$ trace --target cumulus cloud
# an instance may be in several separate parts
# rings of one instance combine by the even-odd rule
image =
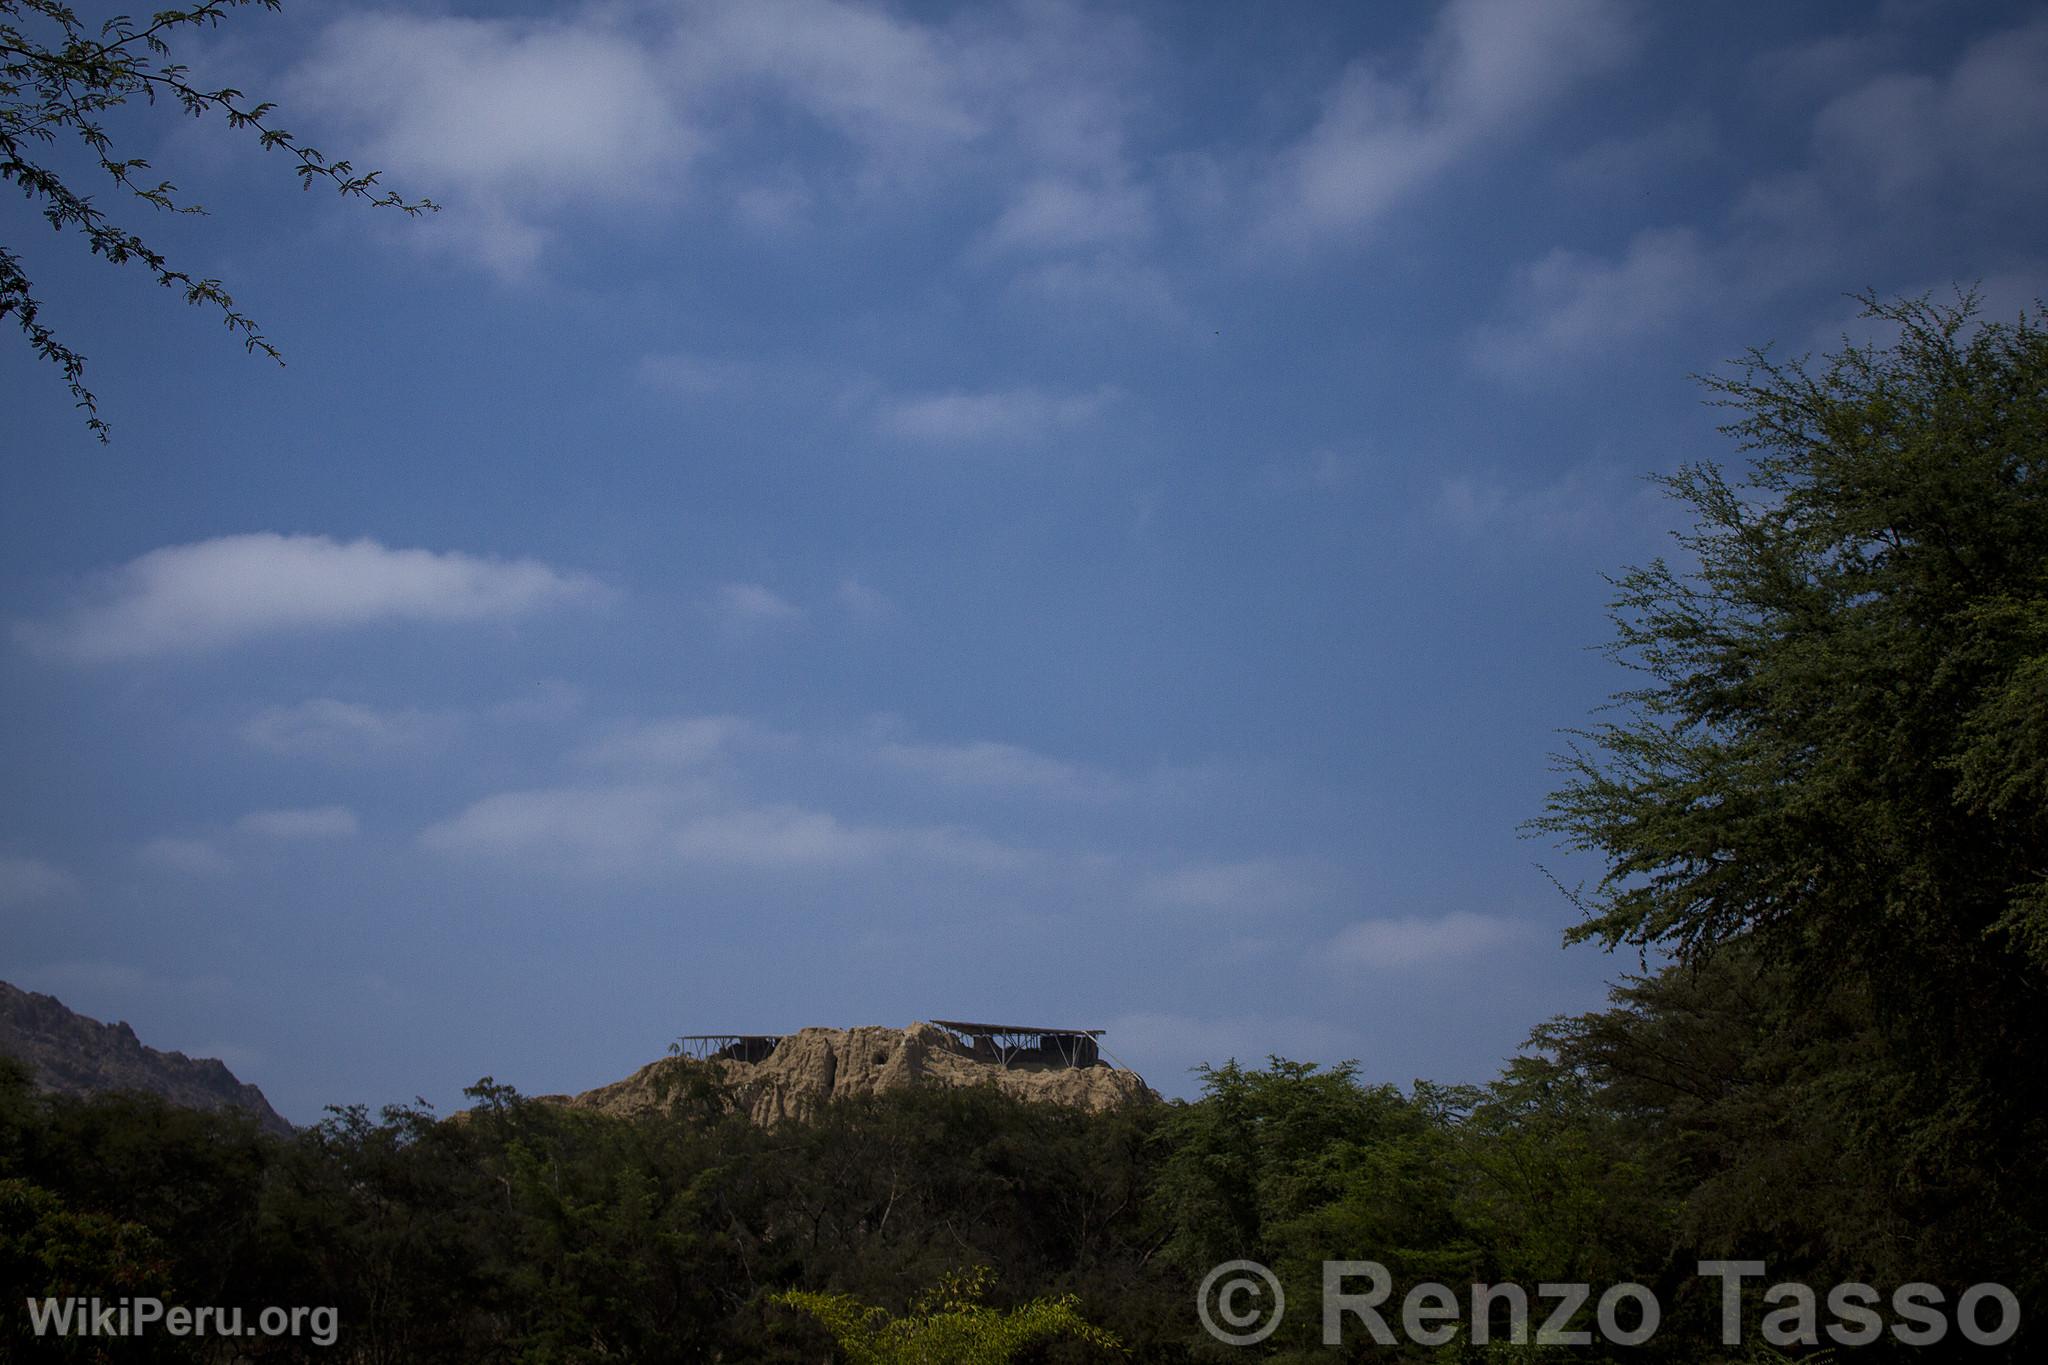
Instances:
[[[1033,387],[978,392],[960,391],[898,398],[883,405],[877,419],[882,433],[933,445],[949,445],[1027,441],[1093,420],[1115,396],[1114,390],[1106,387],[1087,393],[1049,393]]]
[[[292,75],[290,93],[299,106],[344,124],[396,178],[433,187],[448,202],[445,223],[491,266],[510,273],[530,267],[550,237],[534,210],[593,200],[615,205],[669,194],[702,145],[645,36],[619,26],[601,10],[587,7],[569,19],[487,19],[372,11],[345,16],[329,23],[313,56]]]
[[[454,719],[414,709],[382,709],[332,698],[315,698],[291,705],[266,707],[243,724],[240,735],[249,746],[282,756],[311,758],[347,763],[415,754],[438,746],[454,726]]]
[[[209,842],[202,839],[164,836],[147,841],[138,851],[138,858],[153,869],[185,876],[217,877],[233,872],[233,864]]]
[[[1145,192],[1128,186],[1123,141],[1131,64],[1143,57],[1131,23],[1046,5],[928,22],[886,6],[838,0],[766,0],[740,5],[683,0],[676,4],[582,3],[531,17],[474,18],[384,11],[335,18],[288,85],[294,103],[335,123],[397,180],[429,186],[446,207],[429,232],[505,274],[523,274],[589,210],[662,210],[706,191],[747,226],[783,232],[810,216],[821,194],[869,198],[942,179],[983,181],[995,165],[1004,182],[1028,187],[1007,209],[996,235],[1010,248],[1059,248],[1127,234]],[[825,136],[763,140],[760,129],[793,126]]]
[[[79,884],[72,874],[44,860],[27,856],[0,854],[0,908],[40,903],[71,897],[79,892]]]
[[[1352,63],[1326,97],[1321,117],[1303,140],[1288,152],[1274,186],[1268,229],[1281,238],[1303,240],[1367,226],[1466,156],[1525,125],[1582,81],[1617,64],[1633,46],[1620,7],[1609,0],[1566,0],[1562,3],[1527,4],[1517,0],[1456,0],[1443,9],[1414,69],[1392,73],[1367,58]]]
[[[156,550],[100,575],[79,604],[54,622],[23,623],[16,628],[22,641],[43,656],[81,662],[128,659],[213,648],[276,632],[347,628],[392,621],[454,622],[506,618],[563,602],[591,599],[601,591],[595,580],[529,559],[509,560],[419,549],[390,549],[369,538],[346,542],[319,535],[283,535],[268,532],[229,536]]]
[[[1327,957],[1340,964],[1369,970],[1423,967],[1464,958],[1508,945],[1529,942],[1532,936],[1524,925],[1508,918],[1458,910],[1441,916],[1409,916],[1366,919],[1353,924],[1338,933],[1328,946]]]
[[[237,821],[236,828],[242,833],[283,841],[342,839],[355,836],[360,828],[356,813],[346,806],[331,805],[321,807],[256,811],[245,815]]]

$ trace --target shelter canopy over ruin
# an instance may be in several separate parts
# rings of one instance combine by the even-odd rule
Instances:
[[[771,1054],[784,1035],[778,1034],[703,1034],[681,1036],[676,1040],[675,1053],[694,1060],[733,1060],[752,1064],[762,1062]]]
[[[1097,1041],[1105,1030],[933,1019],[929,1024],[949,1034],[960,1051],[969,1057],[1006,1068],[1026,1066],[1085,1068],[1101,1064],[1101,1050]],[[757,1065],[767,1060],[787,1034],[710,1033],[679,1036],[671,1050],[678,1055],[698,1061],[731,1061]]]
[[[1081,1067],[1095,1066],[1101,1060],[1098,1040],[1105,1031],[1100,1029],[1067,1029],[1048,1027],[935,1019],[929,1022],[956,1035],[973,1055],[1006,1066],[1029,1064]]]

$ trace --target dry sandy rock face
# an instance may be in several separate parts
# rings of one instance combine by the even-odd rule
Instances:
[[[988,1085],[1020,1099],[1066,1105],[1092,1112],[1159,1102],[1159,1097],[1135,1072],[1103,1064],[1079,1067],[1025,1061],[1004,1065],[975,1055],[947,1030],[922,1022],[901,1029],[873,1025],[848,1029],[808,1028],[782,1037],[771,1053],[756,1063],[723,1058],[699,1063],[672,1057],[652,1063],[620,1081],[571,1097],[544,1098],[616,1116],[671,1111],[686,1102],[692,1068],[716,1068],[744,1111],[762,1125],[811,1115],[831,1100],[911,1088]]]

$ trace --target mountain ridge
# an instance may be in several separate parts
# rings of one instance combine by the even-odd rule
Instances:
[[[273,1109],[259,1087],[239,1080],[218,1058],[191,1058],[182,1052],[160,1050],[143,1044],[125,1020],[110,1024],[73,1011],[56,998],[0,981],[0,1053],[18,1058],[32,1070],[38,1088],[50,1093],[81,1097],[113,1091],[141,1091],[186,1107],[211,1110],[236,1108],[252,1115],[265,1132],[288,1137],[295,1128]]]

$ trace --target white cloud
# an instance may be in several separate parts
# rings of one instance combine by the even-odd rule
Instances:
[[[473,18],[388,12],[347,15],[328,24],[313,55],[293,73],[287,90],[295,105],[335,121],[395,183],[426,187],[446,210],[424,226],[503,274],[522,275],[560,238],[569,215],[672,203],[686,195],[701,164],[760,103],[800,112],[850,139],[872,159],[905,167],[978,136],[983,122],[962,103],[960,62],[940,32],[869,7],[828,0],[761,0],[755,4],[575,5],[535,18]],[[809,192],[784,180],[770,205],[756,185],[749,212],[783,215]]]
[[[718,3],[688,5],[670,57],[676,69],[708,98],[728,98],[729,87],[746,84],[771,92],[887,160],[909,159],[972,140],[984,131],[984,121],[968,107],[966,75],[942,33],[874,7],[831,0],[760,0],[743,6]]]
[[[1807,165],[1758,177],[1733,196],[1720,222],[1707,229],[1669,227],[1639,231],[1617,258],[1559,248],[1519,270],[1500,316],[1476,330],[1470,350],[1479,367],[1520,382],[1544,382],[1592,357],[1769,300],[1791,289],[1826,282],[1843,291],[1879,285],[1886,293],[1906,292],[1925,266],[1886,282],[1880,272],[1898,269],[1898,242],[1929,236],[1936,242],[1969,243],[1981,239],[1980,224],[2040,211],[2042,192],[2034,168],[2048,158],[2048,21],[2036,21],[1978,41],[1944,72],[1849,70],[1889,52],[1888,43],[1830,42],[1784,58],[1795,66],[1810,60],[1827,68],[1827,86],[1843,87],[1814,114]],[[2023,270],[2022,260],[1979,257],[1978,271],[1995,276]]]
[[[299,106],[342,122],[395,183],[423,187],[447,203],[442,223],[501,272],[516,273],[530,267],[550,238],[534,210],[592,202],[615,205],[671,195],[704,140],[689,123],[646,35],[614,25],[607,10],[587,6],[568,20],[477,19],[387,12],[350,14],[329,24],[316,51],[293,75],[289,94]]]
[[[224,876],[233,871],[233,864],[210,843],[204,839],[167,837],[151,839],[138,850],[138,857],[146,864],[157,870],[190,876],[211,877]]]
[[[1961,181],[1999,196],[2010,190],[2037,193],[2036,169],[2048,156],[2048,21],[2039,20],[1973,43],[1949,72],[1939,76],[1893,72],[1882,73],[1831,100],[1814,121],[1815,160],[1841,183],[1889,202]]]
[[[907,197],[958,187],[980,198],[993,186],[1021,186],[980,240],[1003,251],[1083,251],[1150,233],[1150,191],[1133,172],[1125,127],[1142,102],[1149,48],[1136,21],[1063,3],[994,6],[925,18],[854,0],[753,0],[748,4],[587,0],[531,17],[471,18],[384,11],[335,18],[286,86],[294,106],[319,114],[408,192],[430,192],[446,210],[403,234],[410,241],[442,244],[510,277],[522,276],[553,250],[587,236],[589,221],[671,214],[689,201],[714,203],[749,230],[786,234],[853,210],[900,211]]]
[[[578,874],[604,877],[652,875],[694,866],[719,866],[761,871],[847,869],[900,860],[989,872],[1021,868],[1031,855],[969,831],[939,826],[884,826],[849,823],[831,813],[788,804],[753,804],[726,800],[705,790],[653,785],[545,789],[502,793],[484,798],[420,835],[424,846],[446,854],[524,865],[536,861]]]
[[[1635,235],[1619,261],[1558,249],[1519,271],[1507,317],[1479,328],[1474,339],[1474,356],[1483,367],[1518,380],[1542,381],[1560,366],[1571,365],[1607,346],[1659,333],[1688,320],[1716,296],[1720,272],[1692,229],[1649,229]]]
[[[804,616],[803,609],[763,585],[752,583],[729,583],[717,587],[709,604],[714,617],[728,630],[743,632],[763,627],[794,623]]]
[[[896,605],[887,595],[854,577],[845,577],[836,585],[833,597],[849,616],[861,621],[881,621],[896,615]]]
[[[1141,883],[1140,896],[1148,902],[1169,907],[1254,913],[1307,903],[1328,892],[1328,877],[1322,871],[1297,862],[1277,859],[1254,859],[1238,861],[1203,861],[1152,874]]]
[[[243,833],[284,841],[351,838],[358,833],[359,823],[356,813],[346,806],[331,805],[322,807],[260,811],[247,813],[237,821],[236,828]]]
[[[1413,916],[1364,919],[1337,933],[1326,949],[1327,958],[1340,965],[1371,970],[1395,970],[1427,966],[1471,956],[1504,946],[1532,941],[1532,935],[1523,923],[1503,917],[1458,911],[1438,916]]]
[[[1697,109],[1686,111],[1645,130],[1635,130],[1610,136],[1558,163],[1557,176],[1576,193],[1639,194],[1644,187],[1668,184],[1675,171],[1697,165],[1716,153],[1720,144],[1712,119]]]
[[[1888,33],[1879,28],[1844,34],[1832,34],[1767,50],[1749,61],[1750,98],[1782,104],[1792,100],[1810,100],[1816,93],[1825,94],[1859,82],[1894,58],[1901,48],[1897,33]]]
[[[481,799],[452,818],[429,827],[421,836],[422,844],[440,852],[518,860],[531,856],[573,856],[596,865],[624,867],[643,859],[667,831],[673,796],[657,785],[594,788],[565,788],[501,793]]]
[[[777,235],[794,231],[808,223],[815,209],[817,196],[809,186],[792,174],[786,172],[765,182],[740,186],[731,192],[732,216],[744,227],[754,231]]]
[[[574,684],[561,680],[543,680],[527,686],[520,694],[491,706],[487,714],[495,721],[511,724],[545,724],[570,719],[582,710],[585,700],[583,690]]]
[[[438,747],[456,725],[454,719],[413,709],[385,710],[331,698],[316,698],[292,705],[268,707],[243,724],[240,735],[250,746],[280,755],[349,763],[411,755]]]
[[[1566,541],[1586,537],[1626,534],[1628,530],[1663,526],[1669,519],[1669,505],[1656,485],[1618,466],[1605,464],[1580,464],[1544,484],[1516,484],[1496,473],[1463,473],[1445,478],[1440,483],[1436,510],[1439,517],[1461,533],[1498,540]]]
[[[981,249],[991,252],[1056,250],[1114,245],[1150,236],[1154,229],[1154,212],[1151,196],[1143,187],[1122,183],[1092,185],[1070,178],[1042,178],[1020,188],[985,236]]]
[[[984,392],[959,391],[901,398],[885,405],[878,416],[878,426],[886,434],[936,445],[1026,441],[1093,420],[1116,394],[1108,386],[1089,393],[1055,394],[1028,387]]]
[[[272,632],[355,627],[385,621],[471,621],[510,617],[562,602],[589,599],[601,592],[595,580],[529,559],[510,560],[417,549],[391,549],[366,538],[344,543],[325,536],[263,533],[228,536],[155,550],[101,575],[84,601],[55,623],[22,623],[16,632],[38,654],[75,661],[127,659],[219,647]]]
[[[1060,326],[1067,331],[1100,330],[1140,322],[1186,329],[1190,326],[1188,309],[1181,303],[1165,270],[1125,251],[1104,251],[1083,255],[1047,259],[1020,269],[1010,281],[1010,296],[1026,306],[1057,314]]]
[[[956,744],[928,744],[885,739],[875,743],[869,753],[880,762],[955,787],[1026,792],[1066,800],[1098,801],[1113,798],[1123,793],[1123,784],[1110,774],[1044,755],[1013,744],[985,740]]]
[[[1632,46],[1622,12],[1611,0],[1568,0],[1534,5],[1518,0],[1455,0],[1444,8],[1414,70],[1393,76],[1366,58],[1352,63],[1329,93],[1318,124],[1283,159],[1268,227],[1273,236],[1299,241],[1369,225],[1461,159],[1524,127],[1578,83],[1619,63]]]
[[[875,861],[892,842],[888,832],[848,826],[831,813],[787,806],[728,809],[694,816],[682,821],[671,833],[671,849],[683,861],[765,868],[802,868],[820,866],[844,866]]]
[[[79,883],[72,874],[44,860],[27,856],[0,854],[0,908],[25,905],[72,897],[80,891]]]
[[[665,718],[624,727],[584,748],[576,757],[584,763],[610,767],[682,769],[702,766],[740,746],[782,747],[789,738],[731,714]]]

